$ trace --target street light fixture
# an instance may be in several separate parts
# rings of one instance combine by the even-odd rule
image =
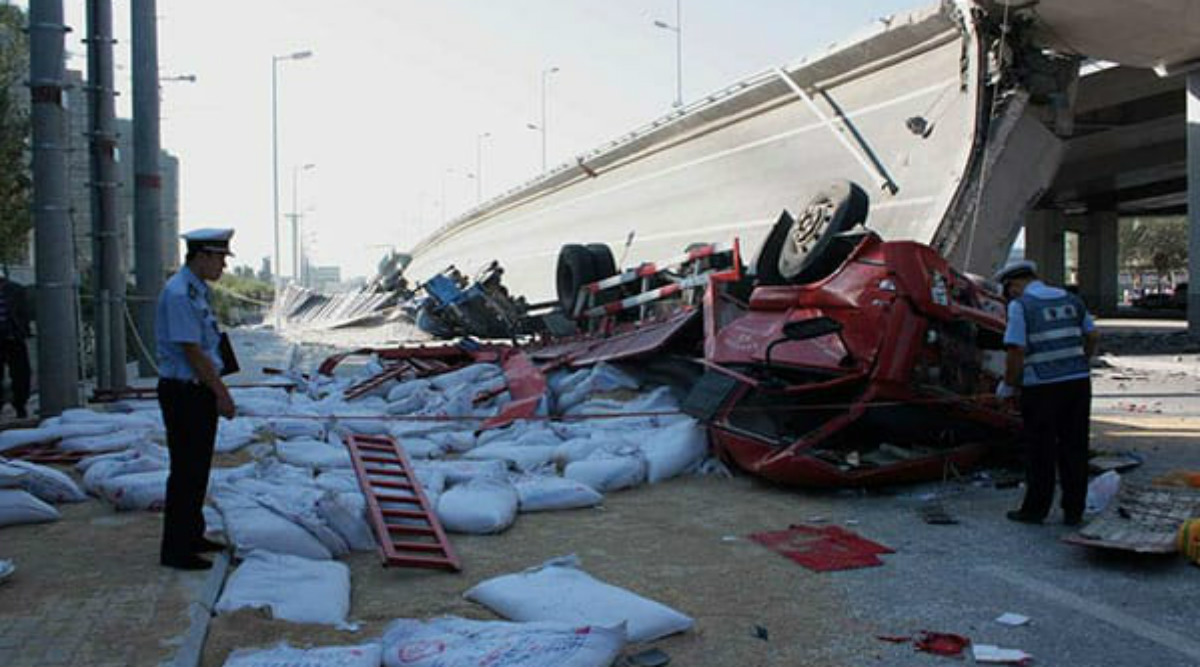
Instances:
[[[677,0],[676,5],[676,18],[674,26],[661,20],[656,20],[652,23],[657,27],[674,32],[676,36],[676,68],[677,72],[676,83],[676,96],[673,106],[678,107],[682,106],[682,35],[681,6],[682,0]]]
[[[273,216],[272,220],[274,244],[274,260],[273,273],[276,278],[274,282],[278,286],[281,269],[279,223],[279,178],[278,155],[278,113],[277,94],[278,66],[280,62],[291,60],[299,60],[306,59],[312,56],[313,52],[309,50],[303,50],[284,55],[272,55],[272,157],[273,179]]]
[[[301,173],[315,168],[315,163],[308,163],[301,165],[294,165],[293,173],[292,211],[291,215],[293,244],[293,278],[298,282],[303,284],[301,273],[302,260],[302,254],[300,236],[300,222],[302,215],[298,206],[298,200],[299,182]]]
[[[546,170],[547,166],[547,85],[549,75],[559,72],[559,68],[555,66],[541,70],[541,124],[527,123],[527,128],[541,133],[541,165],[543,174]]]
[[[477,143],[476,168],[474,176],[476,183],[476,192],[477,198],[476,205],[480,204],[482,199],[482,185],[483,181],[482,170],[482,159],[483,139],[491,137],[490,132],[484,132],[477,135]]]

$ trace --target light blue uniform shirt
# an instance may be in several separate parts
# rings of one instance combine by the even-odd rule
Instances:
[[[155,328],[156,338],[156,349],[160,377],[181,380],[197,380],[197,375],[183,352],[182,343],[198,344],[211,360],[219,373],[222,369],[219,352],[220,334],[216,317],[209,304],[210,291],[208,286],[185,265],[167,281],[157,303]]]
[[[1007,312],[1007,325],[1003,341],[1005,345],[1012,345],[1024,348],[1028,347],[1025,310],[1016,298],[1008,303]],[[1042,281],[1036,280],[1029,283],[1025,289],[1025,294],[1039,299],[1056,299],[1066,295],[1066,291],[1060,288],[1047,286]],[[1027,364],[1023,370],[1023,386],[1032,386],[1046,383],[1037,374],[1031,365]],[[1095,324],[1091,314],[1085,313],[1083,330],[1084,334],[1095,331]],[[1054,379],[1055,382],[1086,378],[1090,375],[1087,372]]]

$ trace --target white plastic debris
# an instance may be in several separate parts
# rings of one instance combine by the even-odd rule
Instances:
[[[347,566],[339,562],[313,560],[292,555],[258,551],[248,555],[230,577],[214,609],[218,613],[227,613],[246,607],[267,609],[274,618],[299,623],[314,623],[350,628],[347,618],[350,606],[350,572]]]
[[[1027,661],[1031,660],[1033,656],[1020,649],[1003,648],[993,645],[973,643],[971,645],[973,655],[975,662],[984,663],[1023,664]]]
[[[1120,489],[1121,477],[1116,471],[1110,470],[1091,480],[1088,486],[1086,502],[1086,512],[1091,513],[1098,513],[1103,511],[1116,496]]]
[[[607,667],[612,664],[625,644],[625,632],[620,626],[582,626],[559,623],[517,623],[469,620],[456,617],[444,617],[428,621],[401,619],[394,621],[384,633],[383,667],[460,667],[485,665],[489,667]]]
[[[268,649],[242,649],[231,652],[222,667],[379,667],[382,660],[382,645],[377,643],[346,646],[327,646],[304,649],[292,647],[285,643]]]
[[[1020,626],[1028,624],[1030,621],[1030,617],[1011,612],[1005,612],[995,619],[996,622],[1004,625],[1013,626]]]
[[[488,534],[502,532],[512,524],[517,514],[518,498],[517,492],[507,480],[486,477],[455,485],[440,495],[437,505],[437,513],[442,525],[447,531],[474,534]]]
[[[603,500],[603,495],[582,482],[550,475],[531,475],[517,478],[514,483],[519,499],[519,508],[521,512],[551,511],[590,507],[600,504]]]
[[[0,527],[12,525],[53,521],[59,519],[61,515],[57,509],[25,491],[18,489],[0,489]]]
[[[466,592],[463,597],[488,607],[505,618],[520,621],[540,621],[613,627],[625,622],[629,642],[649,641],[690,629],[694,623],[693,619],[669,607],[621,588],[599,581],[580,569],[580,562],[574,555],[551,560],[521,573],[505,575],[484,581]]]

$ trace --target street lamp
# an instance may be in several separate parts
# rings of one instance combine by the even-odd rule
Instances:
[[[302,284],[301,273],[301,258],[300,221],[302,216],[298,207],[298,198],[299,182],[301,173],[312,169],[316,166],[313,162],[300,165],[294,165],[293,171],[292,213],[291,214],[293,245],[293,278]]]
[[[541,158],[542,172],[545,173],[547,166],[547,85],[549,75],[556,73],[560,70],[555,66],[541,70],[541,124],[527,123],[527,128],[541,132]]]
[[[477,198],[476,205],[480,204],[482,199],[482,185],[483,181],[482,170],[482,156],[483,140],[491,136],[490,132],[484,132],[477,135],[477,143],[476,168],[474,176],[476,183],[476,192]]]
[[[278,278],[281,272],[280,253],[279,216],[278,120],[277,85],[279,63],[285,61],[306,59],[313,55],[312,51],[306,50],[283,55],[272,55],[272,133],[273,187],[273,215],[274,259],[273,272],[276,278],[275,285],[279,284]]]
[[[676,36],[676,67],[677,71],[676,92],[676,96],[673,106],[678,107],[682,106],[682,35],[681,6],[682,0],[677,0],[676,5],[676,20],[674,25],[672,25],[660,20],[656,20],[652,23],[657,27],[674,32]]]

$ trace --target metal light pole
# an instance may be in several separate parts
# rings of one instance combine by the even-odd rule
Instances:
[[[300,165],[293,166],[292,211],[291,215],[292,221],[293,255],[293,277],[297,282],[302,284],[301,275],[301,256],[299,223],[301,215],[298,206],[298,199],[299,181],[301,173],[312,169],[316,166],[313,162]]]
[[[134,222],[136,289],[136,324],[144,350],[138,357],[140,376],[153,376],[156,371],[152,357],[156,349],[156,301],[165,281],[164,243],[161,192],[160,90],[158,64],[156,0],[134,0],[130,3],[131,30],[134,173]],[[177,239],[171,239],[171,248],[177,248]]]
[[[272,156],[273,178],[273,216],[274,260],[273,273],[275,277],[274,284],[278,287],[281,268],[279,222],[278,129],[278,108],[277,97],[278,64],[283,61],[307,59],[313,55],[311,50],[303,50],[280,56],[272,56]]]
[[[31,99],[32,209],[35,231],[37,341],[39,412],[42,417],[58,415],[65,409],[79,406],[78,377],[78,341],[76,333],[76,283],[68,206],[64,92],[64,35],[68,31],[63,20],[62,0],[30,0],[28,14],[30,42],[29,82]]]
[[[490,132],[485,132],[477,135],[477,143],[476,168],[474,176],[476,181],[476,191],[477,199],[476,204],[481,203],[482,197],[483,178],[482,173],[482,159],[483,139],[491,137]]]
[[[559,67],[555,66],[549,68],[543,69],[541,73],[541,119],[540,124],[527,123],[527,128],[541,132],[541,167],[543,174],[547,168],[547,88],[549,75],[559,72]]]
[[[678,107],[682,106],[682,31],[681,8],[682,0],[677,0],[676,5],[676,20],[674,26],[658,19],[654,21],[654,26],[674,32],[676,36],[676,68],[677,72],[676,83],[676,96],[673,106]]]
[[[115,124],[115,88],[113,70],[113,21],[111,0],[88,0],[86,9],[87,19],[89,118],[89,139],[93,246],[95,365],[97,387],[104,389],[122,388],[126,386],[125,291],[124,265],[116,211],[119,180],[116,161],[117,139]]]

